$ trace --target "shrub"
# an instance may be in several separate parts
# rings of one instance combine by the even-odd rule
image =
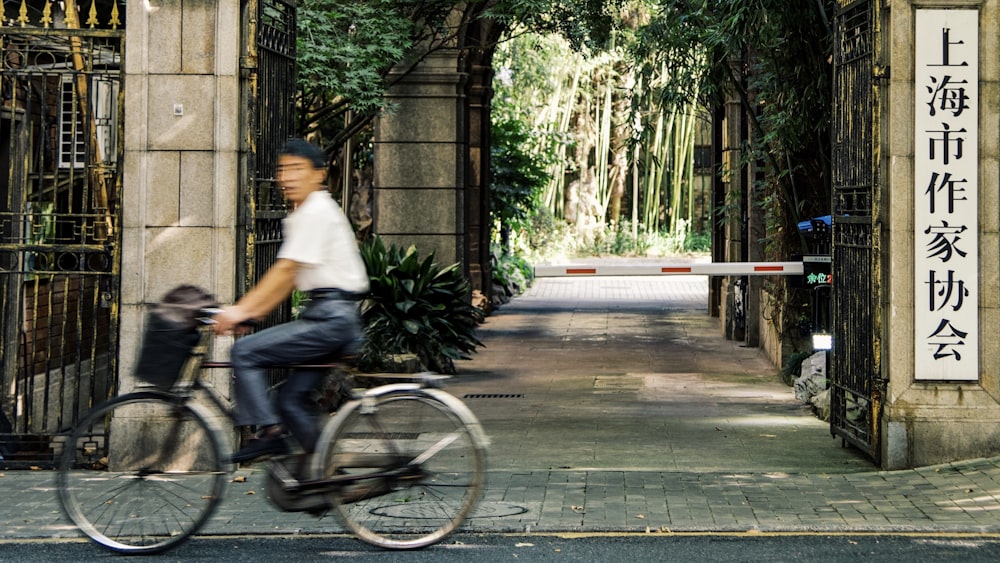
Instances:
[[[550,179],[542,161],[530,152],[529,147],[532,133],[525,122],[502,115],[494,119],[492,126],[490,205],[492,219],[497,223],[504,251],[509,251],[511,233],[518,233],[528,227],[532,214],[541,206],[539,201],[540,193]]]
[[[470,304],[471,288],[457,263],[441,269],[435,262],[433,253],[421,260],[412,246],[405,250],[392,246],[387,249],[378,237],[360,247],[367,268],[371,285],[369,298],[364,301],[362,307],[366,341],[360,353],[361,369],[376,371],[390,369],[389,357],[398,354],[415,354],[426,369],[448,374],[455,374],[454,359],[466,359],[482,343],[475,337],[475,329],[483,319],[483,312]]]
[[[515,296],[526,290],[531,284],[534,278],[534,270],[532,265],[522,256],[510,253],[503,253],[499,248],[493,247],[493,260],[492,277],[494,285],[503,288],[507,296]]]

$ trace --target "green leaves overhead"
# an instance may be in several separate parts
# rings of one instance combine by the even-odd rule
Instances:
[[[300,128],[303,133],[321,131],[324,139],[336,146],[346,139],[336,133],[345,128],[350,135],[386,107],[384,95],[391,79],[390,70],[401,69],[403,73],[430,53],[444,46],[463,48],[493,48],[487,44],[473,44],[481,38],[464,35],[486,18],[507,29],[526,27],[542,31],[559,32],[579,46],[603,43],[613,26],[615,9],[624,0],[473,0],[462,2],[451,0],[301,0],[297,6],[298,34],[297,50]],[[345,127],[342,119],[350,108],[353,124]]]
[[[298,4],[298,84],[308,99],[318,98],[347,102],[358,114],[377,112],[383,105],[385,77],[391,68],[413,56],[414,42],[429,33],[424,24],[437,26],[454,3],[442,1],[419,2],[394,0],[304,0]],[[421,21],[413,20],[414,16],[422,17]]]
[[[560,35],[577,49],[592,48],[604,45],[617,25],[617,14],[627,0],[490,0],[482,15],[500,22],[513,30],[522,30],[527,29],[539,34],[552,33]]]
[[[693,99],[698,96],[708,107],[719,107],[727,95],[736,95],[743,106],[743,114],[750,122],[751,140],[744,149],[744,159],[756,162],[763,174],[759,183],[763,196],[754,196],[755,204],[761,205],[769,216],[769,241],[780,241],[775,232],[795,233],[794,224],[806,218],[829,213],[829,142],[832,78],[831,52],[833,47],[831,21],[839,4],[833,0],[806,0],[791,2],[784,0],[660,0],[645,28],[641,29],[633,52],[636,61],[648,61],[640,71],[647,79],[660,78],[655,94],[665,99]],[[776,258],[789,251],[779,245],[775,249]]]

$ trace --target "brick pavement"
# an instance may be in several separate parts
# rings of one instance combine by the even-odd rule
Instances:
[[[462,531],[489,533],[520,532],[784,532],[915,532],[1000,534],[1000,461],[994,458],[966,461],[905,471],[843,474],[721,473],[632,471],[491,471],[487,490],[479,509],[467,522]],[[249,477],[245,483],[231,483],[220,508],[201,534],[303,534],[343,532],[342,528],[330,517],[319,519],[303,514],[279,512],[264,500],[261,471],[240,470]],[[7,472],[0,480],[5,492],[0,524],[4,539],[76,537],[78,532],[64,520],[57,507],[51,472]]]
[[[717,322],[704,314],[705,282],[698,278],[633,278],[539,279],[533,288],[491,316],[480,332],[486,347],[466,364],[448,389],[459,397],[501,389],[522,397],[505,402],[467,399],[491,437],[489,479],[481,506],[463,529],[472,532],[577,532],[581,531],[686,532],[925,532],[1000,533],[1000,458],[971,460],[904,471],[878,472],[867,459],[829,437],[828,428],[791,397],[791,389],[777,381],[773,368],[755,351],[721,339]],[[248,480],[231,483],[219,510],[201,534],[293,534],[342,532],[334,519],[278,512],[264,500],[261,470],[252,467],[239,470]],[[77,533],[58,512],[51,471],[8,471],[0,473],[0,528],[4,538],[75,537]]]

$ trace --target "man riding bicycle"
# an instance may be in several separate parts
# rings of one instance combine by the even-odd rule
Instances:
[[[237,339],[231,351],[237,409],[235,419],[238,425],[253,425],[258,428],[257,437],[231,456],[232,463],[245,462],[263,456],[289,453],[288,433],[295,437],[306,453],[314,450],[318,434],[317,415],[309,405],[311,396],[327,377],[325,369],[295,369],[282,385],[276,405],[269,400],[266,378],[266,366],[322,360],[343,352],[361,336],[361,323],[358,302],[368,290],[368,276],[349,221],[326,189],[326,158],[320,149],[302,139],[292,139],[278,154],[277,181],[293,210],[283,221],[284,239],[275,262],[257,284],[239,300],[214,317],[216,334],[228,333],[244,321],[262,318],[288,298],[295,289],[309,293],[309,299],[299,319]]]

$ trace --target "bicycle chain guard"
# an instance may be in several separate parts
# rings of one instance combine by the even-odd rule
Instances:
[[[283,460],[271,460],[272,465],[269,469],[265,481],[265,492],[268,500],[278,508],[286,512],[309,512],[318,515],[333,507],[323,493],[314,492],[310,493],[288,491],[283,485],[282,478],[277,474],[283,471],[286,475],[291,476],[298,472],[290,471],[289,464],[295,464],[299,461],[297,455]]]

